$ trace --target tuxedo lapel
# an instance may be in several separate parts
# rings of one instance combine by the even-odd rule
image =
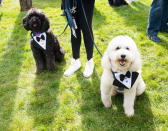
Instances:
[[[112,73],[114,77],[113,85],[118,87],[118,90],[124,90],[124,88],[129,89],[133,86],[139,74],[138,72],[129,72],[128,70],[126,73],[122,73],[114,72],[112,70]],[[128,74],[128,71],[130,74],[130,76],[126,75]],[[125,78],[122,78],[123,77]]]
[[[132,79],[131,86],[133,86],[139,74],[138,72],[132,72]]]

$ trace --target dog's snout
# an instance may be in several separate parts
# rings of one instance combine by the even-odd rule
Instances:
[[[36,18],[32,18],[32,22],[36,22],[37,21]]]
[[[122,60],[123,59],[127,56],[123,54],[121,56]]]
[[[33,22],[36,22],[37,20],[38,19],[34,16],[32,16],[30,20]]]

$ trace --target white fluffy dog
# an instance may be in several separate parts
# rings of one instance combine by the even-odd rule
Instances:
[[[135,43],[129,36],[117,36],[110,42],[108,47],[104,54],[104,55],[102,59],[102,63],[101,63],[104,69],[104,71],[101,78],[101,83],[100,87],[101,91],[101,98],[103,103],[106,108],[110,108],[112,103],[111,100],[111,96],[113,96],[117,93],[123,93],[124,97],[124,101],[123,105],[125,113],[128,117],[130,117],[134,115],[134,105],[135,97],[140,95],[144,92],[145,88],[145,84],[140,73],[141,73],[141,58]]]

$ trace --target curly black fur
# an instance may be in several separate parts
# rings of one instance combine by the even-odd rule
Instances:
[[[55,61],[61,62],[63,60],[65,52],[64,51],[62,47],[61,47],[57,38],[52,31],[52,30],[48,29],[50,28],[50,24],[48,19],[45,15],[40,9],[33,8],[29,10],[27,14],[23,19],[23,25],[26,30],[30,30],[33,32],[45,32],[47,37],[46,44],[46,50],[43,50],[39,48],[36,46],[35,47],[36,43],[31,37],[31,47],[36,64],[36,71],[37,73],[42,71],[46,69],[51,72],[55,71],[56,69]]]
[[[108,0],[110,6],[115,6],[128,5],[128,3],[124,0]]]

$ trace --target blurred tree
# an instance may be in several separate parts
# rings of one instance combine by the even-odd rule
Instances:
[[[31,7],[32,9],[32,0],[18,0],[20,1],[21,11],[26,11],[30,9]]]

